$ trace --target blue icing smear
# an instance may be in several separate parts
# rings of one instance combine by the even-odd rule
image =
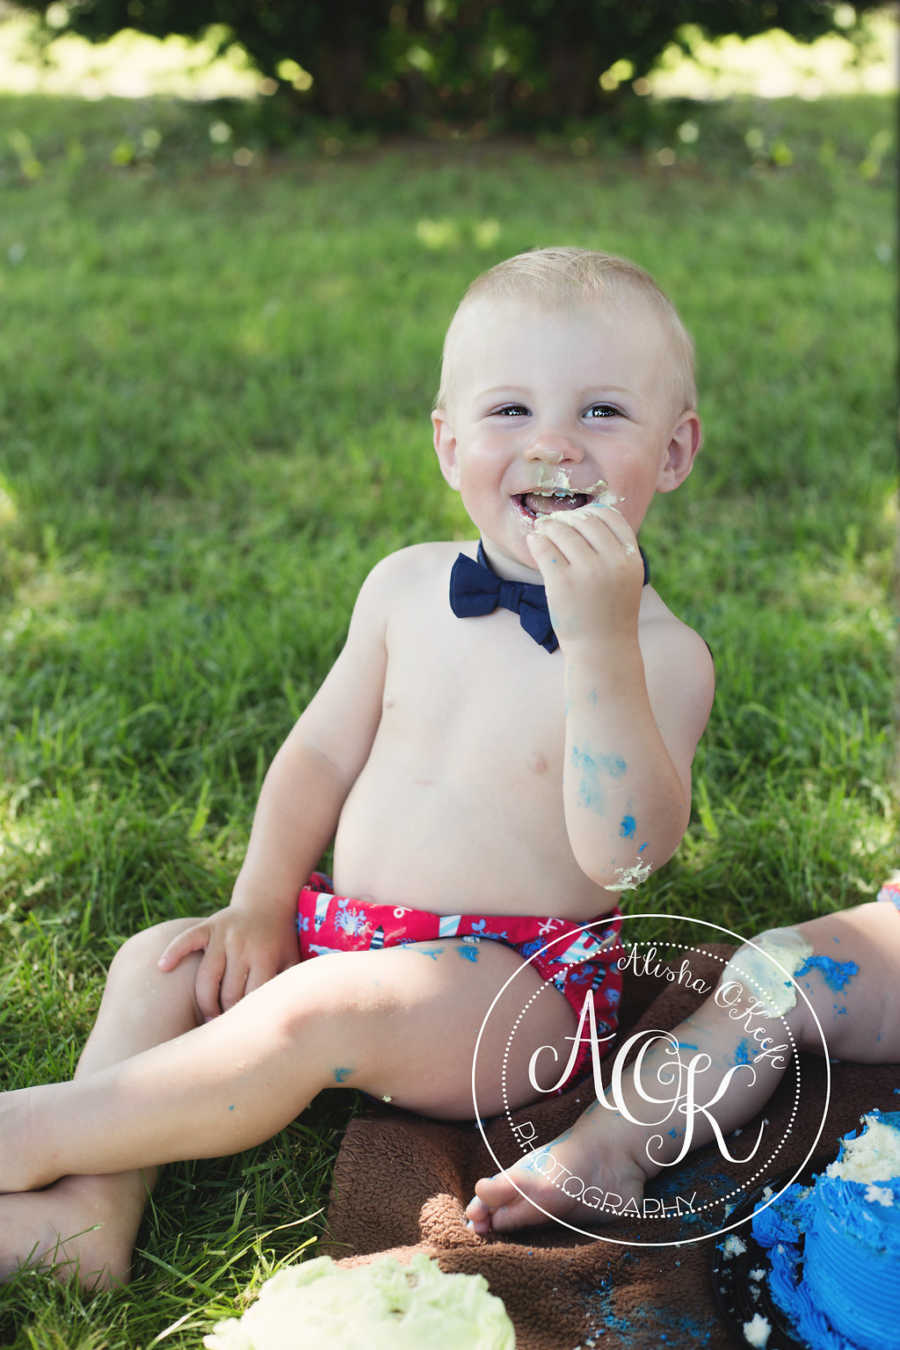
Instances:
[[[831,958],[823,955],[814,955],[807,958],[801,967],[794,971],[794,976],[798,979],[813,968],[818,968],[829,988],[836,992],[842,990],[852,977],[858,973],[859,969],[858,964],[852,961],[843,963],[837,962]]]
[[[761,1246],[770,1247],[778,1243],[796,1244],[808,1221],[808,1200],[807,1189],[796,1183],[790,1186],[765,1208],[755,1212],[752,1223],[753,1236]]]
[[[579,804],[599,814],[603,814],[605,807],[605,789],[601,779],[601,772],[614,779],[622,777],[627,771],[626,761],[619,756],[602,754],[594,755],[573,745],[571,760],[574,766],[583,770],[579,788]]]
[[[622,819],[620,823],[619,830],[620,837],[625,838],[630,838],[634,836],[636,831],[636,822],[634,817],[627,813]]]
[[[624,1349],[637,1342],[644,1345],[648,1333],[654,1333],[659,1343],[680,1346],[707,1346],[717,1325],[714,1317],[704,1318],[658,1306],[643,1306],[633,1320],[616,1312],[614,1305],[615,1292],[607,1276],[601,1280],[596,1290],[588,1293],[585,1298],[587,1318],[591,1328],[587,1345],[604,1345],[606,1332],[616,1333],[615,1343]]]

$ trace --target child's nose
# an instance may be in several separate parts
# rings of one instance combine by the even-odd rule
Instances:
[[[584,451],[576,440],[565,433],[549,429],[538,432],[525,455],[528,459],[557,464],[563,462],[580,462],[584,457]]]

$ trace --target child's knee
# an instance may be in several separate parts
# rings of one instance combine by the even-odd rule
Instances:
[[[384,1047],[394,1037],[402,1037],[411,1017],[427,1017],[427,1000],[420,998],[421,973],[409,956],[402,968],[393,952],[347,952],[308,959],[283,972],[267,985],[272,1034],[289,1039],[302,1039],[313,1022],[324,1041],[331,1034],[342,1044],[354,1044],[361,1055],[377,1046]]]
[[[796,994],[792,986],[792,978],[813,952],[813,946],[798,928],[785,927],[765,930],[737,949],[724,968],[719,982],[720,986],[732,982],[744,984],[749,996],[761,1000],[777,1017],[793,1007],[796,1001]]]
[[[809,1019],[805,998],[798,997],[796,977],[815,950],[801,924],[796,927],[773,928],[761,932],[737,949],[722,971],[714,998],[729,1007],[733,1006],[737,985],[743,989],[742,1003],[758,1005],[757,1014],[787,1021],[794,1035],[804,1040]],[[731,993],[724,992],[729,985]]]
[[[165,949],[181,932],[197,923],[196,919],[177,919],[164,922],[139,931],[127,939],[117,951],[110,966],[109,977],[118,977],[124,974],[131,978],[138,973],[157,969],[157,962]]]

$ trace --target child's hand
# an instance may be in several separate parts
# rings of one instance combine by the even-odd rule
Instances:
[[[530,532],[526,541],[544,581],[552,623],[561,647],[605,637],[636,635],[643,582],[643,564],[634,532],[622,514],[614,507],[591,506],[571,512],[558,512]]]
[[[202,951],[195,984],[195,996],[198,1008],[204,1019],[209,1020],[236,1004],[241,998],[299,960],[299,951],[293,917],[263,915],[230,906],[188,929],[171,942],[159,959],[159,969],[171,972],[187,955]]]

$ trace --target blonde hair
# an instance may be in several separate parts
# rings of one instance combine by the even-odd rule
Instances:
[[[679,404],[679,413],[697,407],[693,342],[674,306],[647,271],[630,260],[612,254],[573,247],[550,247],[521,253],[503,261],[478,276],[467,289],[449,325],[443,347],[441,380],[435,408],[446,410],[451,394],[455,335],[461,315],[477,300],[529,299],[549,307],[580,301],[605,300],[619,302],[628,297],[637,297],[646,302],[665,330],[670,357],[673,397]]]

